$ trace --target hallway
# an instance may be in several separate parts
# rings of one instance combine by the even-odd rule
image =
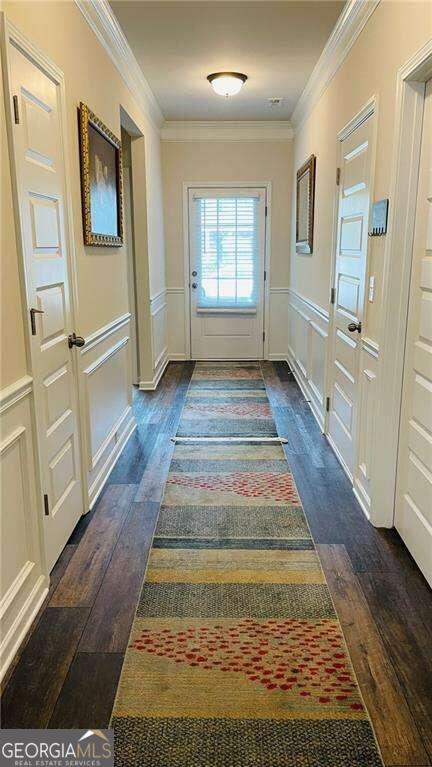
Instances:
[[[3,727],[68,728],[104,727],[108,724],[173,449],[172,436],[176,433],[194,363],[170,363],[156,392],[136,392],[134,405],[138,428],[126,445],[95,508],[78,523],[53,572],[50,593],[5,688],[2,705]],[[361,689],[387,767],[432,765],[431,663],[428,647],[432,628],[429,588],[395,530],[378,530],[369,524],[355,499],[349,483],[285,363],[262,362],[261,367],[278,434],[288,440],[284,448],[316,544]]]

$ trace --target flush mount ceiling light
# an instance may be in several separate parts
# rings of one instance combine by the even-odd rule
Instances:
[[[238,93],[248,78],[245,74],[234,72],[219,72],[208,75],[207,78],[216,94],[223,96],[227,98]]]

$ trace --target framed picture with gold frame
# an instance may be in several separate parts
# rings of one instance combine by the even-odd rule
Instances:
[[[81,102],[78,110],[83,224],[84,244],[92,246],[107,246],[118,247],[123,244],[123,202],[121,142],[97,116],[91,111],[87,105]]]
[[[301,166],[297,172],[296,201],[296,253],[310,256],[313,252],[314,210],[316,159],[315,155],[311,155],[307,161]]]

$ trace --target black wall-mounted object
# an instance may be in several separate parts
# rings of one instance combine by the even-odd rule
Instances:
[[[389,199],[384,199],[383,200],[377,201],[373,203],[372,212],[372,226],[369,232],[369,236],[381,236],[387,233]]]

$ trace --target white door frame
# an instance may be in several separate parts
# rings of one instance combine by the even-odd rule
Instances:
[[[425,87],[426,81],[432,77],[432,40],[428,42],[400,68],[397,77],[394,143],[392,159],[392,176],[390,190],[389,232],[384,253],[384,270],[381,297],[383,312],[380,336],[381,340],[381,361],[378,385],[377,418],[377,431],[380,435],[380,447],[376,442],[372,464],[374,471],[372,479],[374,487],[371,510],[371,520],[375,526],[391,527],[394,523],[396,480],[404,362],[412,257],[419,172]]]
[[[264,359],[268,359],[269,345],[269,307],[270,285],[271,241],[271,182],[232,182],[183,182],[183,241],[184,263],[184,277],[185,339],[185,352],[187,360],[191,359],[190,287],[190,250],[189,227],[189,190],[197,188],[201,189],[206,188],[212,189],[233,188],[260,188],[266,190],[266,202],[267,214],[265,220],[265,240],[264,269],[266,276],[264,283],[264,305],[263,310],[265,339],[263,349]]]
[[[59,112],[65,169],[65,194],[64,198],[65,214],[64,226],[69,256],[67,260],[70,289],[70,306],[71,318],[74,329],[78,331],[77,318],[79,314],[77,273],[75,247],[73,233],[73,217],[69,162],[70,154],[68,144],[65,81],[63,72],[39,49],[28,39],[7,19],[6,15],[1,13],[1,50],[5,101],[6,123],[11,162],[11,173],[15,228],[19,255],[18,261],[26,354],[29,373],[34,380],[32,364],[26,269],[20,213],[18,187],[13,138],[13,116],[12,111],[11,68],[9,52],[10,45],[15,45],[58,86],[59,98]],[[71,364],[76,385],[77,407],[77,427],[80,450],[80,462],[82,493],[82,507],[84,514],[89,508],[87,473],[83,440],[82,402],[80,395],[78,355],[72,354]],[[41,486],[42,464],[37,414],[35,413],[34,445],[38,469],[38,483],[39,509],[42,520],[44,515],[43,490]]]
[[[370,172],[369,182],[370,194],[370,208],[373,201],[373,196],[377,134],[378,112],[378,97],[374,94],[352,118],[337,132],[337,163],[339,168],[341,155],[341,143],[368,119],[373,120]],[[334,286],[337,254],[338,220],[340,187],[336,182],[336,167],[335,169],[335,191],[333,216],[332,254],[330,284],[330,294]],[[333,371],[333,347],[332,343],[333,337],[335,310],[335,304],[330,301],[329,328],[325,372],[325,391],[329,394],[331,378]],[[355,436],[353,470],[356,471],[358,450],[360,413],[360,378],[358,375],[356,395],[357,394],[356,423],[354,432]],[[353,483],[353,475],[343,460],[329,435],[329,412],[326,408],[324,423],[324,432],[350,481]],[[365,316],[367,309],[367,300],[369,273],[369,245],[366,254],[366,264],[363,303]],[[367,339],[363,333],[359,343],[360,354],[362,344]]]

